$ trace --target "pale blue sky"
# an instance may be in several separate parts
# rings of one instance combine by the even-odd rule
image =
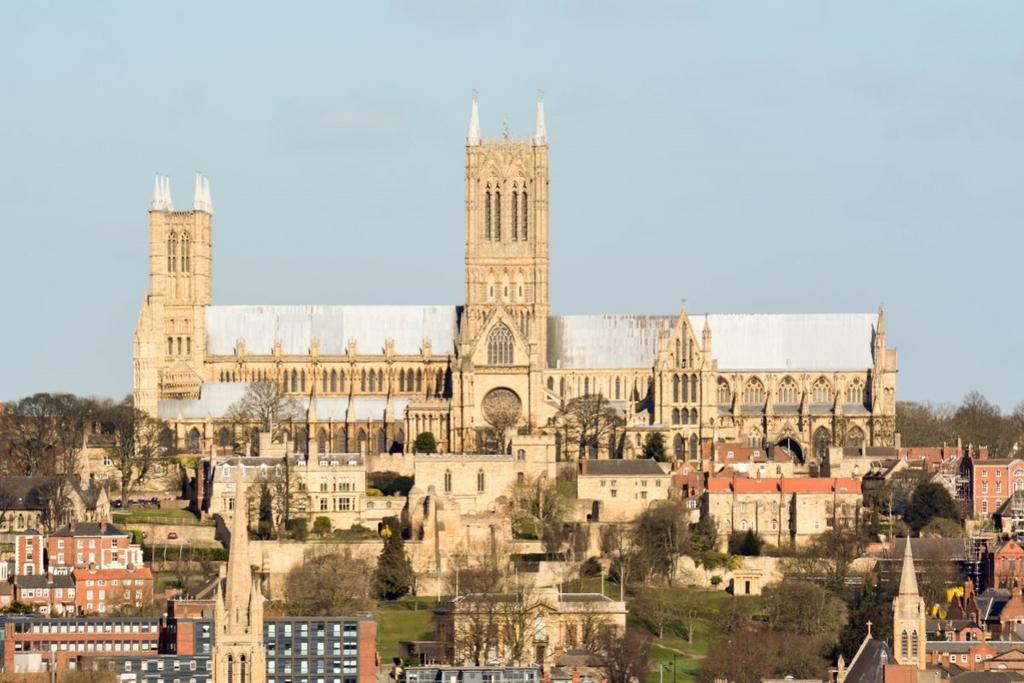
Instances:
[[[693,312],[859,312],[887,306],[889,339],[900,351],[900,398],[952,402],[976,388],[1007,409],[1023,397],[1021,292],[1024,134],[1024,3],[1020,2],[787,2],[625,3],[415,3],[5,2],[0,8],[0,218],[3,297],[0,340],[0,400],[48,389],[120,396],[130,391],[131,335],[146,284],[147,210],[154,171],[169,174],[177,206],[189,206],[194,170],[210,175],[214,202],[214,296],[217,303],[462,303],[463,148],[471,88],[479,88],[484,134],[498,135],[506,118],[514,135],[532,131],[535,89],[545,88],[551,153],[551,299],[555,313],[614,312],[673,313],[684,296]]]

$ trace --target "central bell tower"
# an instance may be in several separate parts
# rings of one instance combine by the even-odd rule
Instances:
[[[549,196],[548,145],[542,95],[538,93],[534,134],[527,138],[512,138],[506,129],[499,138],[483,138],[477,100],[474,92],[465,150],[465,306],[461,314],[459,336],[459,373],[453,379],[453,449],[495,448],[495,430],[507,435],[515,429],[534,425],[542,390],[542,372],[546,366],[549,301],[548,218]]]
[[[510,138],[507,131],[497,139],[482,139],[477,100],[474,93],[466,144],[465,219],[465,302],[469,336],[474,338],[490,314],[501,307],[515,320],[518,331],[541,360],[546,356],[546,323],[549,310],[548,275],[548,148],[542,95],[538,94],[535,133],[529,138]]]

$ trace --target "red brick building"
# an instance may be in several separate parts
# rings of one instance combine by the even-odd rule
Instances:
[[[33,574],[14,577],[14,599],[18,602],[34,607],[38,613],[49,615],[73,614],[75,610],[75,584],[71,576],[61,575]]]
[[[979,457],[971,460],[971,465],[972,515],[984,517],[994,514],[1013,492],[1024,490],[1024,459],[991,459]]]
[[[80,523],[62,527],[49,536],[46,543],[49,568],[53,571],[62,568],[82,568],[95,567],[101,569],[123,569],[142,565],[142,554],[140,546],[132,544],[130,534],[111,524],[101,523]]]
[[[40,575],[46,573],[45,566],[45,537],[39,532],[35,530],[28,530],[19,534],[15,538],[15,554],[14,575]]]
[[[75,569],[72,574],[76,589],[75,606],[79,614],[104,614],[121,607],[139,607],[153,600],[153,574],[146,566],[129,569]]]

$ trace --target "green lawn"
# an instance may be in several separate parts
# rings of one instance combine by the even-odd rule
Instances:
[[[115,524],[179,524],[183,525],[216,524],[211,520],[207,522],[201,522],[190,510],[180,509],[140,508],[130,508],[112,512],[112,519]]]
[[[436,605],[436,600],[422,597],[418,598],[408,597],[392,602],[381,602],[376,612],[377,624],[377,644],[382,663],[390,663],[392,659],[399,656],[399,645],[400,641],[419,640],[430,640],[434,638],[432,611]]]

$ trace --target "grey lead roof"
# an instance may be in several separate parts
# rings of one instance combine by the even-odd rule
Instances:
[[[701,342],[706,319],[711,330],[712,352],[720,371],[799,370],[831,371],[869,369],[873,364],[872,346],[876,318],[875,314],[712,314],[690,316],[695,337]],[[548,361],[551,368],[590,369],[652,368],[657,357],[659,332],[673,327],[677,318],[673,315],[579,315],[550,317],[548,331]]]
[[[324,355],[343,355],[350,340],[355,340],[358,354],[382,355],[387,339],[393,340],[397,355],[419,355],[427,338],[435,354],[449,354],[455,351],[459,309],[455,306],[312,306],[290,305],[273,306],[247,305],[206,307],[207,350],[210,355],[233,355],[237,342],[244,341],[246,353],[270,355],[279,340],[285,355],[306,355],[315,340]],[[706,320],[711,329],[713,354],[720,370],[860,370],[872,367],[872,345],[876,316],[872,314],[717,314],[690,316],[699,344]],[[652,368],[657,357],[659,332],[673,328],[677,315],[573,315],[548,318],[548,361],[551,368],[589,369]]]
[[[338,355],[346,353],[348,341],[355,340],[358,354],[374,355],[382,354],[388,339],[393,339],[396,354],[411,355],[420,354],[425,339],[429,339],[434,354],[454,353],[457,322],[457,306],[407,306],[246,305],[242,306],[207,306],[206,311],[207,350],[210,355],[233,355],[237,341],[244,341],[247,354],[271,354],[276,341],[280,341],[285,355],[307,355],[314,340],[318,342],[321,354]]]
[[[201,387],[199,399],[160,399],[158,406],[158,416],[163,419],[186,418],[190,419],[221,418],[227,416],[229,409],[244,396],[249,386],[248,382],[206,382]],[[383,420],[388,398],[379,396],[359,397],[351,398],[356,420]],[[315,399],[316,418],[323,420],[346,421],[349,397],[319,397]],[[391,402],[395,417],[404,417],[409,398],[392,398]],[[296,401],[304,415],[309,405],[309,397],[296,397]]]

